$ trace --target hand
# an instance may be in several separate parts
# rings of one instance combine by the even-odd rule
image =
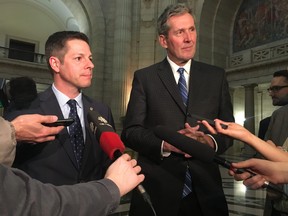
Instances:
[[[188,124],[190,123],[185,123],[185,128],[178,131],[181,134],[194,139],[197,140],[198,137],[200,137],[204,136],[204,133],[201,131],[199,131],[200,126],[198,125],[194,127],[192,127]]]
[[[198,141],[199,142],[206,144],[208,144],[211,148],[215,149],[215,144],[211,137],[205,134],[201,131],[199,131],[200,126],[198,125],[194,127],[192,127],[187,123],[185,123],[185,128],[179,131],[179,133],[183,134]]]
[[[255,174],[254,176],[249,172],[244,172],[240,174],[236,174],[233,169],[229,170],[229,175],[233,176],[235,180],[240,181],[244,180],[243,181],[243,184],[247,187],[253,189],[257,189],[262,187],[266,180],[262,175]]]
[[[47,127],[41,124],[44,123],[51,123],[57,121],[58,117],[57,116],[47,115],[47,116],[36,114],[30,114],[28,115],[23,115],[19,116],[13,120],[11,122],[15,129],[15,135],[17,140],[19,141],[32,142],[30,143],[41,142],[50,141],[55,139],[55,135],[59,133],[64,127],[63,126],[53,127]]]
[[[141,167],[137,165],[137,161],[134,159],[131,160],[131,157],[127,154],[123,154],[122,156],[118,158],[115,162],[111,164],[107,171],[105,175],[105,178],[107,178],[111,180],[116,184],[119,189],[120,193],[120,197],[126,194],[136,187],[138,185],[144,180],[144,176],[143,174],[139,174],[141,170]]]
[[[185,156],[183,157],[189,158],[193,157],[192,156],[188,154],[187,154],[179,149],[170,144],[166,142],[164,142],[163,146],[163,150],[166,152],[174,152],[179,154],[183,154]]]
[[[225,122],[221,120],[217,119],[214,120],[215,124],[215,128],[214,128],[205,120],[201,121],[202,124],[208,129],[210,133],[214,134],[218,134],[218,133],[226,135],[243,141],[245,142],[249,142],[252,138],[250,137],[254,135],[249,132],[249,131],[242,126],[236,123],[232,122]],[[229,126],[225,129],[222,128],[221,125],[222,124]]]
[[[233,176],[237,180],[244,180],[244,184],[252,188],[257,188],[261,187],[264,183],[265,179],[266,180],[275,184],[284,183],[288,183],[288,163],[286,162],[275,162],[261,159],[257,159],[253,158],[248,160],[236,163],[232,163],[233,168],[241,168],[248,169],[257,174],[259,174],[253,177],[252,178],[250,173],[245,172],[242,174],[235,174],[232,169],[231,171],[230,169],[229,174]]]

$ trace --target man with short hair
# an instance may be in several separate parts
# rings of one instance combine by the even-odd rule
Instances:
[[[268,89],[269,95],[271,96],[272,100],[272,104],[275,106],[281,106],[281,107],[273,112],[271,118],[265,137],[265,140],[272,140],[276,145],[281,146],[282,146],[288,136],[288,71],[286,70],[281,70],[274,73],[272,78],[270,87]]]
[[[150,196],[157,215],[162,216],[228,216],[228,208],[222,186],[222,181],[218,166],[214,163],[206,163],[196,159],[167,142],[157,137],[153,132],[154,127],[162,125],[189,137],[202,141],[204,145],[208,145],[220,154],[232,145],[231,139],[204,133],[204,128],[200,129],[196,119],[193,114],[212,119],[219,118],[234,122],[233,113],[225,71],[221,68],[193,60],[196,50],[197,34],[194,17],[190,8],[182,4],[175,4],[167,7],[157,20],[159,44],[167,51],[167,56],[163,61],[139,70],[135,72],[122,135],[122,139],[127,146],[138,152],[138,163],[142,168],[145,178],[143,185]],[[151,210],[138,193],[133,192],[129,216],[155,216]]]
[[[82,93],[82,89],[90,87],[92,78],[94,65],[92,61],[92,53],[90,49],[88,37],[83,33],[75,31],[60,31],[49,36],[45,45],[45,54],[48,66],[53,78],[53,84],[43,92],[39,93],[38,97],[33,101],[29,109],[16,114],[37,113],[45,115],[56,115],[60,119],[71,117],[75,119],[74,123],[59,133],[53,141],[49,142],[39,143],[35,145],[28,143],[17,143],[16,157],[13,166],[24,171],[32,177],[45,183],[51,183],[55,185],[69,185],[103,178],[106,171],[111,161],[101,148],[89,125],[87,114],[90,110],[97,110],[114,128],[114,123],[111,110],[107,105],[94,100]]]

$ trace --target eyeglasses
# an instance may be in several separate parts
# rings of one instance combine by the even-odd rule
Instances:
[[[281,90],[283,88],[288,87],[288,85],[284,86],[272,86],[266,90],[270,93],[273,92],[277,92]]]

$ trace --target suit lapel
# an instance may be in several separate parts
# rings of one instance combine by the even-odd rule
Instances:
[[[175,79],[170,65],[166,58],[160,63],[158,70],[158,74],[163,83],[167,90],[170,94],[173,99],[183,112],[186,113],[186,109],[185,105],[184,105],[177,85]]]
[[[88,159],[89,153],[90,152],[92,148],[92,144],[94,143],[90,142],[97,138],[95,138],[96,137],[92,132],[90,128],[90,127],[89,123],[87,119],[87,115],[89,110],[93,110],[94,109],[92,105],[86,98],[83,94],[82,97],[83,105],[84,109],[84,113],[83,113],[85,125],[86,136],[85,147],[83,155],[82,167],[85,167],[85,165]],[[94,138],[93,140],[93,136]]]
[[[51,87],[45,91],[40,97],[40,107],[44,114],[48,114],[57,115],[59,119],[60,118],[64,118],[58,102],[54,93]],[[55,142],[59,142],[59,145],[62,145],[66,153],[70,159],[73,165],[77,170],[79,168],[78,167],[70,140],[69,134],[67,128],[66,128],[60,132],[59,136],[56,136],[56,138]]]
[[[188,98],[187,113],[195,113],[195,110],[197,110],[201,109],[201,106],[199,107],[200,100],[204,100],[206,99],[201,96],[203,95],[202,91],[208,90],[210,86],[209,87],[209,82],[207,82],[206,74],[205,71],[199,62],[192,60],[191,65],[189,81],[189,91]],[[204,87],[202,86],[205,85]]]

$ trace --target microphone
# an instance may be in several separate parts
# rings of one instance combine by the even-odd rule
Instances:
[[[164,126],[158,126],[154,128],[154,134],[159,138],[165,141],[184,152],[203,162],[211,162],[213,161],[222,166],[228,169],[232,169],[235,173],[240,174],[244,172],[249,172],[251,175],[251,177],[257,174],[247,169],[237,169],[232,167],[232,162],[229,161],[217,155],[213,149],[207,145],[199,142],[198,141],[181,134]],[[288,195],[280,188],[278,186],[267,181],[266,180],[262,187],[281,194],[287,197]]]
[[[96,138],[98,141],[103,151],[108,155],[111,160],[114,160],[120,157],[123,153],[125,149],[125,147],[123,143],[118,135],[113,128],[104,117],[101,116],[98,112],[94,110],[90,110],[87,116],[90,127],[92,131],[96,136]],[[150,206],[155,215],[156,215],[155,211],[153,206],[149,195],[141,184],[140,183],[137,187],[138,190],[144,199]]]

